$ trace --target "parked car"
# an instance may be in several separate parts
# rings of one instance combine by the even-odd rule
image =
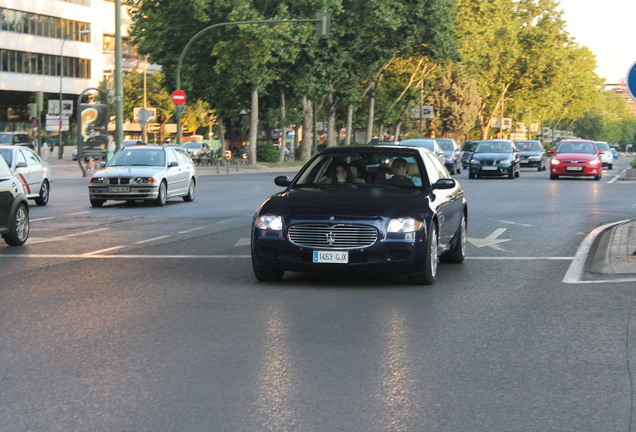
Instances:
[[[25,146],[34,149],[34,143],[27,132],[15,131],[17,132],[0,132],[0,145],[14,145]]]
[[[461,151],[458,145],[454,139],[450,138],[435,138],[435,141],[439,144],[440,148],[444,151],[445,156],[445,160],[444,162],[445,166],[452,175],[461,173],[462,166],[461,155]]]
[[[268,198],[257,210],[253,219],[251,252],[254,276],[261,281],[279,281],[286,271],[307,272],[390,272],[407,275],[411,284],[433,284],[437,276],[438,258],[445,262],[462,263],[465,256],[467,224],[467,202],[460,184],[452,178],[434,154],[423,148],[401,146],[327,148],[309,160],[291,181],[287,176],[275,177],[275,184],[286,189]],[[365,177],[345,181],[323,182],[323,178],[330,178],[344,166],[354,164]],[[397,172],[385,174],[392,167],[407,165],[409,176],[419,179],[420,187],[405,176],[398,178]]]
[[[413,138],[409,139],[400,140],[399,145],[407,146],[420,147],[424,148],[432,152],[438,158],[440,162],[444,165],[446,159],[444,151],[440,146],[434,139],[430,138]]]
[[[556,148],[549,151],[552,155],[550,163],[550,179],[557,179],[561,176],[593,176],[596,181],[601,179],[602,164],[599,152],[594,142],[587,140],[563,140],[557,144]]]
[[[8,245],[13,246],[19,246],[24,244],[28,240],[30,226],[29,217],[29,210],[26,196],[23,192],[22,183],[12,172],[9,166],[4,159],[0,157],[0,195],[3,199],[0,199],[0,234]]]
[[[150,146],[145,145],[122,148],[116,153],[104,168],[94,173],[90,179],[89,188],[89,195],[91,206],[100,207],[108,200],[127,201],[152,201],[159,206],[165,205],[167,200],[174,197],[182,197],[184,201],[193,201],[195,197],[196,183],[196,173],[194,164],[186,151],[179,147],[173,146]]]
[[[519,150],[521,167],[535,168],[539,171],[546,170],[547,153],[544,147],[540,141],[532,140],[527,140],[523,141],[515,141],[515,144]]]
[[[612,150],[607,142],[599,141],[595,141],[595,146],[596,144],[597,149],[600,153],[599,154],[602,164],[602,166],[607,167],[611,170],[613,168],[614,156]]]
[[[506,176],[511,179],[519,177],[520,169],[520,156],[515,144],[510,140],[504,139],[482,140],[475,149],[470,161],[469,170],[469,179],[479,178],[486,176]]]
[[[28,199],[33,199],[38,206],[46,206],[49,200],[52,178],[51,169],[48,163],[29,148],[21,146],[5,145],[0,145],[0,154],[9,166],[14,175],[22,182],[24,192]]]
[[[209,147],[207,143],[196,141],[191,141],[183,144],[182,147],[189,153],[191,157],[195,158],[209,151]]]
[[[469,167],[470,159],[474,151],[474,150],[481,141],[479,140],[473,140],[471,141],[467,141],[463,143],[461,150],[461,154],[462,168],[467,170]]]

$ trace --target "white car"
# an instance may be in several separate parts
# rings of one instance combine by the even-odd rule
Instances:
[[[0,154],[7,163],[13,173],[22,183],[24,192],[28,199],[33,199],[38,206],[43,206],[47,205],[50,195],[50,189],[52,181],[51,170],[50,165],[28,147],[9,145],[0,145]]]
[[[600,157],[603,167],[607,167],[611,170],[613,166],[614,156],[612,150],[607,142],[597,141],[595,143],[597,148],[600,153],[601,151]]]
[[[174,197],[182,197],[184,201],[193,201],[195,197],[196,183],[196,173],[193,161],[184,149],[174,146],[161,146],[140,145],[120,149],[106,165],[105,167],[92,175],[89,185],[89,197],[92,207],[101,207],[106,200],[125,201],[153,201],[158,207],[166,204],[167,199]]]

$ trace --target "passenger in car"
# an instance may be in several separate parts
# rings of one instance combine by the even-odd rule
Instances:
[[[354,178],[354,177],[349,166],[344,160],[339,160],[334,162],[330,168],[331,172],[330,175],[321,177],[317,182],[319,184],[331,184],[354,183],[363,183],[365,180]]]

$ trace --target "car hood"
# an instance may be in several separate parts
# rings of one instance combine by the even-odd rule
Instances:
[[[151,177],[155,175],[159,172],[164,170],[166,168],[162,167],[136,166],[124,166],[122,167],[107,167],[98,171],[93,174],[93,177],[129,177],[133,176],[146,177]]]
[[[473,159],[481,161],[497,161],[509,159],[513,159],[513,154],[509,153],[473,153],[472,156]]]
[[[338,219],[358,219],[362,218],[375,219],[382,217],[398,217],[421,214],[429,204],[428,196],[425,190],[407,188],[351,186],[352,187],[330,186],[329,187],[295,188],[272,196],[263,205],[260,211],[275,213],[295,219],[327,219],[332,216]]]
[[[536,156],[540,156],[544,153],[540,151],[521,151],[519,152],[520,156],[525,157]]]
[[[555,156],[560,160],[575,160],[588,161],[593,160],[598,158],[596,154],[588,153],[555,153],[554,156]]]

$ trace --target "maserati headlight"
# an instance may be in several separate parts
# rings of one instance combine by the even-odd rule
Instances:
[[[419,231],[425,226],[423,222],[413,218],[399,218],[395,219],[390,219],[387,230],[390,233],[402,233]]]
[[[257,218],[256,223],[256,228],[263,230],[273,230],[278,231],[282,230],[283,226],[282,217],[273,215],[262,215]]]

